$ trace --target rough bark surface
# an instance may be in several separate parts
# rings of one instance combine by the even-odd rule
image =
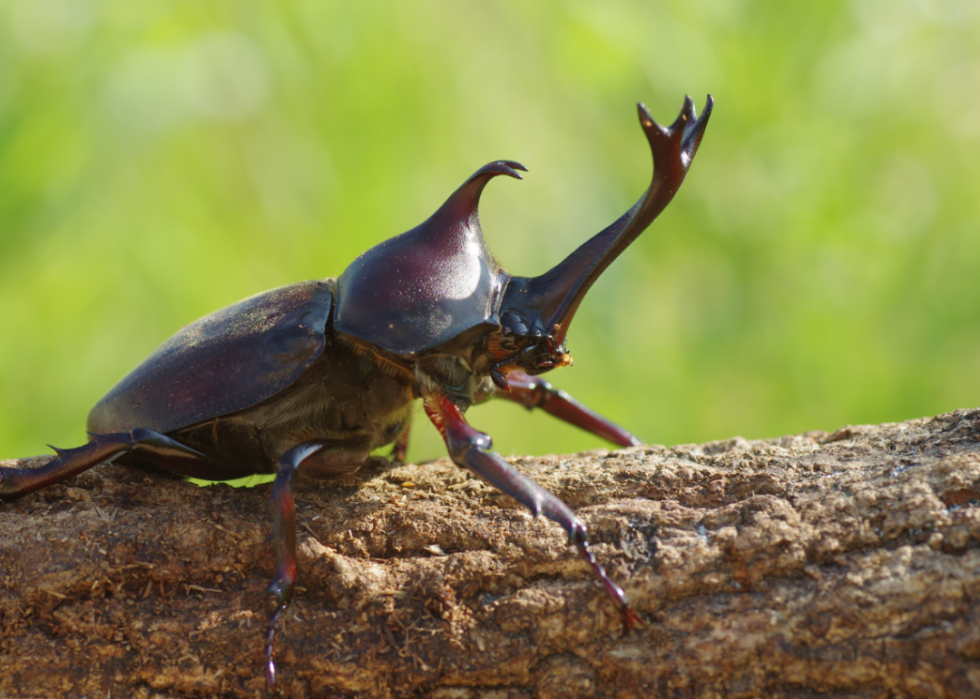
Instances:
[[[300,591],[276,643],[282,689],[287,697],[498,699],[569,697],[980,697],[980,409],[896,424],[853,427],[753,442],[739,438],[701,445],[653,446],[514,460],[519,467],[568,502],[588,524],[596,552],[644,620],[642,627],[622,637],[619,616],[555,524],[531,518],[519,505],[443,460],[421,466],[367,467],[354,484],[302,484],[299,490]],[[67,482],[0,508],[0,697],[262,697],[262,643],[273,563],[267,486],[238,490],[222,485],[203,488],[105,464]]]

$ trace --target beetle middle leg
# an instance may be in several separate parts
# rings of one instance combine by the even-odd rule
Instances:
[[[539,408],[565,422],[569,423],[621,446],[637,446],[643,442],[623,428],[582,404],[567,393],[554,387],[548,382],[536,376],[530,376],[520,371],[512,371],[506,375],[506,384],[510,387],[509,391],[497,389],[492,396],[517,402],[529,409]]]
[[[458,465],[474,472],[495,487],[529,508],[534,516],[543,515],[561,525],[569,535],[569,543],[575,545],[581,555],[589,564],[622,616],[624,632],[640,620],[629,606],[623,590],[609,577],[590,549],[585,525],[564,502],[516,469],[492,449],[492,442],[490,436],[475,429],[467,423],[459,407],[448,398],[440,394],[433,394],[425,398],[425,411],[444,438],[451,458]]]
[[[404,426],[395,440],[391,454],[392,461],[399,463],[403,463],[406,457],[410,436],[413,419],[413,414],[410,412],[407,417]]]
[[[276,556],[276,573],[267,591],[275,596],[275,608],[270,618],[265,638],[265,652],[267,685],[272,692],[276,690],[276,670],[273,657],[274,639],[280,619],[292,600],[296,577],[296,551],[295,510],[293,483],[297,473],[306,473],[314,477],[328,477],[356,471],[370,455],[370,447],[366,441],[350,441],[319,439],[305,442],[288,450],[278,461],[272,495],[274,518],[272,540]]]

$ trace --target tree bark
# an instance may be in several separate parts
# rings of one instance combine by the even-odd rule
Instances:
[[[302,483],[297,491],[300,589],[277,639],[277,659],[284,696],[468,699],[579,697],[976,697],[980,686],[980,409],[895,424],[852,427],[752,442],[739,438],[701,445],[655,446],[513,460],[519,467],[572,506],[589,526],[594,550],[644,621],[641,627],[622,636],[619,615],[554,523],[535,519],[510,499],[444,461],[384,468],[372,461],[351,484]],[[270,485],[238,490],[221,484],[204,488],[122,467],[103,466],[0,508],[0,697],[255,697],[264,695],[262,652],[272,573]],[[41,465],[47,456],[3,465]]]

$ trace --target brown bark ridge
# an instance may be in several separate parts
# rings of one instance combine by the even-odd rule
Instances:
[[[596,554],[625,589],[644,625],[623,637],[617,613],[555,523],[540,519],[445,460],[383,469],[372,462],[353,484],[302,484],[298,491],[299,592],[277,641],[277,656],[283,692],[288,697],[499,699],[570,697],[977,697],[980,689],[980,410],[963,410],[932,418],[747,442],[740,438],[700,445],[650,446],[512,461],[571,505],[588,524]],[[262,639],[269,603],[265,590],[273,573],[268,485],[236,490],[222,484],[204,488],[106,464],[65,483],[0,507],[0,697],[262,697]]]

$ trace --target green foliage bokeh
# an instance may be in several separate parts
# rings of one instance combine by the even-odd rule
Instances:
[[[632,105],[642,99],[661,123],[672,122],[687,92],[701,109],[710,91],[718,104],[685,187],[658,222],[624,254],[589,293],[568,339],[577,365],[548,378],[648,441],[667,444],[835,428],[846,423],[896,421],[980,404],[980,164],[980,3],[970,0],[753,1],[747,0],[416,2],[80,0],[7,0],[0,10],[0,459],[44,453],[46,443],[67,447],[83,443],[86,413],[103,393],[181,325],[257,291],[304,279],[338,275],[359,252],[422,221],[476,168],[492,159],[517,159],[531,170],[523,182],[494,180],[486,192],[481,214],[489,245],[506,269],[523,276],[541,273],[628,208],[647,185],[651,163]],[[562,452],[604,445],[600,440],[510,404],[489,404],[468,414],[504,454]],[[409,456],[426,460],[446,453],[422,417]]]

